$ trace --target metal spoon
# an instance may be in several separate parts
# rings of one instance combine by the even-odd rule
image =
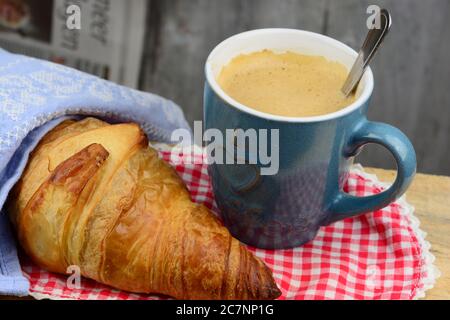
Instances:
[[[351,69],[351,70],[341,90],[346,96],[355,91],[360,80],[370,62],[389,30],[391,26],[392,21],[391,17],[389,13],[386,9],[380,9],[380,28],[376,28],[370,29],[362,46],[360,50],[357,58]]]

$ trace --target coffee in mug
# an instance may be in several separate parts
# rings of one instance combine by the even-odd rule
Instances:
[[[322,115],[335,112],[351,104],[355,100],[354,96],[346,97],[340,90],[345,81],[348,71],[344,65],[338,62],[329,60],[322,56],[306,55],[289,51],[278,53],[268,50],[239,55],[231,60],[227,65],[222,68],[217,80],[222,89],[232,98],[238,102],[254,109],[267,113],[291,117],[305,117]]]

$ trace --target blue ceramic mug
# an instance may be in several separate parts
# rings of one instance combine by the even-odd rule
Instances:
[[[289,248],[301,245],[313,239],[319,228],[339,220],[382,208],[403,194],[411,182],[415,173],[416,159],[412,144],[402,132],[389,125],[367,120],[366,116],[374,84],[372,71],[368,68],[359,85],[355,102],[339,111],[320,116],[306,117],[287,117],[264,113],[241,104],[231,98],[221,89],[216,80],[221,68],[237,55],[267,49],[275,51],[289,51],[322,56],[341,63],[350,68],[357,55],[355,51],[341,42],[319,34],[294,29],[260,29],[239,34],[226,39],[211,52],[205,65],[206,79],[204,98],[204,129],[217,129],[225,136],[227,131],[239,129],[278,129],[278,162],[278,172],[273,175],[262,175],[261,171],[264,166],[259,160],[256,164],[228,164],[212,163],[207,166],[216,199],[224,224],[237,239],[252,246],[271,249]],[[345,193],[342,189],[354,157],[361,147],[369,143],[381,144],[391,152],[397,164],[397,177],[392,186],[379,194],[365,197],[355,197]]]

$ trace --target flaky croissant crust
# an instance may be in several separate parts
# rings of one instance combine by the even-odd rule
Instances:
[[[145,136],[137,124],[111,124],[92,118],[87,118],[81,121],[65,121],[47,134],[32,154],[25,171],[10,196],[8,205],[11,219],[16,228],[19,240],[26,253],[39,265],[53,272],[66,273],[67,266],[79,265],[82,275],[119,289],[142,293],[159,293],[182,299],[274,299],[281,294],[275,283],[268,267],[239,243],[206,207],[192,202],[188,191],[176,172],[158,156],[157,152],[149,147]]]

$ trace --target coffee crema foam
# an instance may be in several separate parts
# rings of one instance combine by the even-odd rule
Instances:
[[[343,64],[328,60],[324,57],[320,56],[305,55],[288,51],[283,53],[278,53],[268,50],[264,50],[248,54],[242,54],[232,59],[221,71],[216,80],[224,91],[233,99],[246,106],[266,113],[290,117],[304,117],[317,116],[335,112],[351,104],[355,99],[354,95],[347,97],[340,90],[349,72]]]

